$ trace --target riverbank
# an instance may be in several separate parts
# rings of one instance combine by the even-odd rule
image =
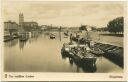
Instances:
[[[89,32],[90,36],[92,39],[93,40],[97,42],[104,43],[105,44],[109,44],[121,47],[123,47],[123,37],[119,37],[107,35],[102,34],[104,33],[98,32]]]

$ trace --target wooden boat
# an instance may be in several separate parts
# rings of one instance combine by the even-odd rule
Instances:
[[[70,53],[71,49],[72,48],[78,46],[76,44],[72,43],[64,43],[62,49],[61,50],[61,54],[63,54],[68,57],[71,57],[72,55],[72,53]]]
[[[100,49],[98,48],[94,48],[93,50],[92,48],[90,52],[93,54],[98,55],[96,56],[101,56],[105,53]]]
[[[82,59],[82,62],[88,64],[89,65],[93,65],[91,66],[95,65],[95,64],[97,57],[93,54],[89,52],[86,52],[86,53]]]
[[[61,51],[62,51],[62,54],[64,54],[68,57],[70,57],[78,61],[79,62],[87,63],[90,64],[94,65],[96,61],[97,57],[89,51],[85,51],[81,50],[86,46],[84,45],[79,45],[79,46],[76,44],[64,44]]]
[[[13,38],[16,39],[18,38],[18,35],[13,35]]]
[[[64,32],[64,35],[67,36],[68,36],[68,32]]]
[[[64,38],[68,38],[68,36],[64,36]]]
[[[50,39],[55,39],[56,38],[54,34],[50,34]]]
[[[85,51],[79,50],[77,52],[73,53],[75,55],[72,57],[78,57],[76,58],[82,62],[82,63],[86,63],[90,65],[94,65],[96,61],[97,57],[89,51]]]
[[[110,55],[115,54],[115,55],[122,54],[123,54],[123,48],[121,47],[116,46],[108,44],[97,43],[95,46],[96,48],[95,49],[99,49],[99,51],[103,51],[100,53],[103,54],[105,53],[109,55],[110,53]],[[97,50],[95,50],[95,51],[96,51]]]

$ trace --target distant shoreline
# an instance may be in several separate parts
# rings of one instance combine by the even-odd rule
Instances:
[[[120,37],[124,37],[124,34],[110,34],[106,33],[108,34],[104,33],[99,35],[110,36]]]

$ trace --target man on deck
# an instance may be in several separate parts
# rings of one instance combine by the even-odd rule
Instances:
[[[72,44],[72,34],[70,34],[70,41]]]

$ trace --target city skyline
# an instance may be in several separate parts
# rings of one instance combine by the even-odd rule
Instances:
[[[124,9],[123,11],[124,3],[122,2],[102,2],[68,2],[64,1],[58,2],[60,1],[50,2],[41,2],[21,1],[11,1],[5,0],[7,1],[3,1],[2,5],[3,7],[2,11],[4,12],[2,13],[4,21],[6,21],[11,20],[16,22],[19,23],[19,13],[23,13],[24,15],[24,20],[27,21],[35,21],[39,23],[39,25],[44,25],[44,24],[48,25],[59,26],[78,26],[82,24],[95,26],[100,27],[105,27],[109,21],[116,18],[116,17],[120,17],[124,15]],[[8,1],[8,3],[5,2]],[[12,6],[9,6],[10,5]]]

